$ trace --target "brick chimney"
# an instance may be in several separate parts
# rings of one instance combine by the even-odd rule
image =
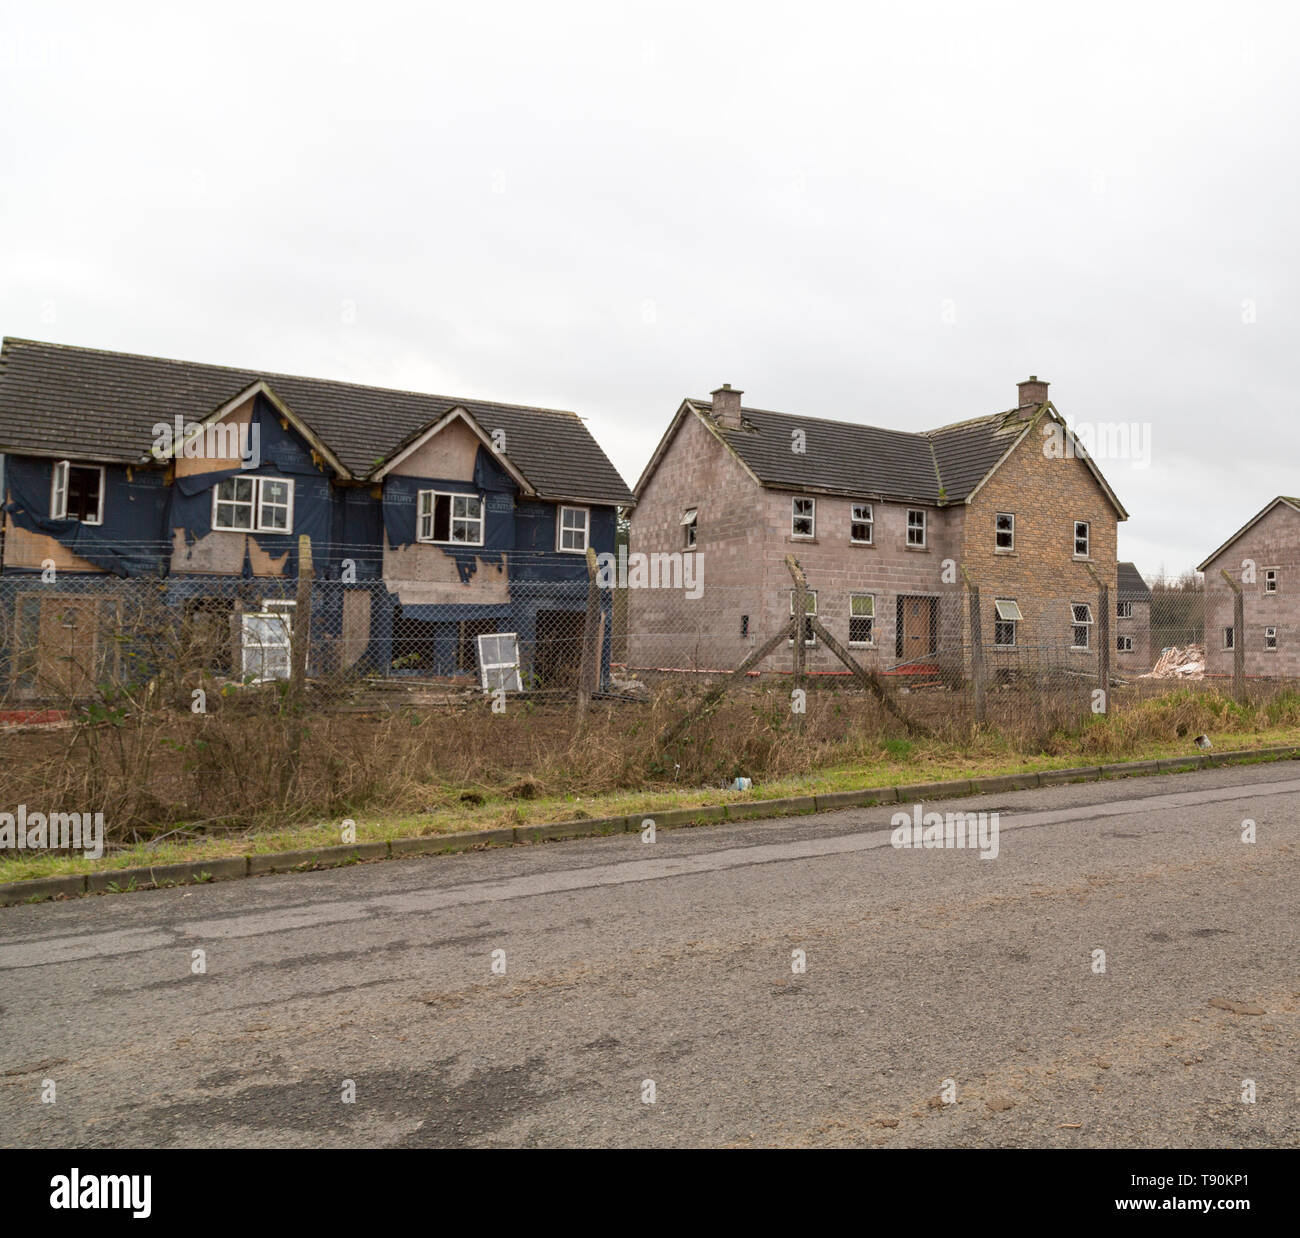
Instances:
[[[741,399],[743,392],[739,390],[733,390],[729,383],[711,392],[713,412],[717,424],[725,428],[739,429],[741,425]]]
[[[1019,393],[1018,406],[1022,408],[1030,405],[1037,406],[1047,401],[1049,383],[1044,380],[1040,380],[1032,374],[1028,379],[1017,383]]]

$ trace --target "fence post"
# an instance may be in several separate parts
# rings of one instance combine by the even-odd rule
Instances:
[[[794,688],[799,689],[804,686],[806,653],[805,645],[807,585],[802,569],[791,554],[786,560],[787,566],[793,576],[795,584],[793,595],[793,617],[796,621],[792,663]]]
[[[601,619],[600,594],[597,571],[597,557],[594,549],[589,546],[586,553],[588,577],[588,594],[583,631],[577,705],[577,724],[582,725],[592,695],[596,689],[600,648]]]
[[[1237,701],[1244,704],[1246,700],[1245,675],[1244,620],[1244,595],[1240,586],[1226,570],[1221,570],[1221,574],[1234,594],[1233,681],[1234,696]],[[1209,641],[1209,633],[1205,632],[1205,643],[1208,659]]]
[[[301,693],[305,687],[311,627],[312,584],[315,577],[310,538],[306,535],[300,535],[298,541],[298,556],[295,612],[291,637],[291,668],[290,682],[291,692],[296,695]]]
[[[979,588],[973,582],[967,570],[963,564],[962,573],[967,585],[969,600],[969,626],[971,645],[971,669],[974,697],[974,716],[977,724],[985,722],[986,708],[985,694],[986,676],[982,635],[982,615]]]
[[[1101,582],[1098,587],[1099,622],[1098,627],[1099,649],[1098,669],[1100,686],[1103,693],[1103,713],[1110,713],[1111,644],[1110,601],[1110,592],[1108,584]]]

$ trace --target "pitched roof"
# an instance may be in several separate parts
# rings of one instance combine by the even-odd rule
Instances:
[[[1044,410],[1060,420],[1048,403],[1025,406],[921,432],[908,432],[743,407],[741,429],[721,427],[712,416],[712,400],[691,398],[684,405],[709,419],[709,423],[761,483],[773,487],[920,502],[934,505],[961,502],[970,497]],[[1076,448],[1113,501],[1122,520],[1127,515],[1081,446]],[[796,430],[803,434],[802,452],[791,450]],[[637,487],[646,483],[657,461],[653,458]]]
[[[285,405],[334,453],[354,477],[365,478],[412,437],[456,407],[463,407],[488,434],[504,429],[508,458],[541,496],[615,504],[633,503],[631,492],[581,420],[572,412],[386,389],[334,381],[6,338],[0,356],[0,451],[137,463],[149,451],[156,422],[172,423],[177,415],[197,423],[258,381],[265,381]]]
[[[1150,601],[1151,591],[1133,563],[1120,561],[1117,565],[1117,599],[1128,601]]]
[[[1244,525],[1235,532],[1209,555],[1197,566],[1196,570],[1203,572],[1210,563],[1280,503],[1300,512],[1300,497],[1278,496],[1273,499]]]

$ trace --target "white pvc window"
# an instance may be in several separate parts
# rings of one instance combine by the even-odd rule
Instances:
[[[67,460],[55,462],[52,472],[50,515],[51,519],[73,519],[89,525],[101,525],[103,517],[105,482],[105,468],[97,465],[76,465]]]
[[[922,509],[908,509],[907,517],[906,545],[916,547],[924,547],[926,543],[926,512]]]
[[[1270,594],[1278,593],[1278,582],[1279,574],[1278,569],[1266,569],[1264,573],[1264,592]]]
[[[1093,619],[1090,604],[1072,604],[1072,647],[1076,649],[1090,649],[1090,636]]]
[[[215,531],[232,531],[291,532],[293,525],[293,500],[294,486],[292,480],[279,478],[235,476],[223,480],[214,488],[212,526]]]
[[[477,636],[481,680],[483,691],[488,694],[500,690],[518,692],[522,691],[517,633],[485,633]]]
[[[869,545],[873,543],[874,529],[874,516],[873,505],[868,503],[852,504],[851,515],[851,543]]]
[[[480,496],[428,490],[418,492],[417,541],[430,543],[478,546],[483,545],[484,525],[483,501]]]
[[[1121,635],[1117,637],[1117,652],[1132,652],[1134,649],[1134,638],[1130,635]]]
[[[816,500],[811,498],[792,498],[792,513],[791,536],[798,538],[811,538],[815,536],[815,516]]]
[[[285,609],[241,614],[241,630],[242,674],[245,679],[255,682],[290,678],[291,616]]]
[[[1079,558],[1088,558],[1090,553],[1090,526],[1088,522],[1076,521],[1074,525],[1074,557]]]
[[[698,534],[698,511],[695,507],[684,511],[680,523],[684,531],[684,548],[693,549],[697,546]]]
[[[1117,601],[1117,618],[1124,619],[1129,619],[1133,617],[1133,605],[1132,601]]]
[[[588,508],[561,506],[559,510],[558,537],[558,550],[581,553],[586,551],[589,543],[589,531],[590,513]]]
[[[1014,647],[1017,643],[1017,625],[1024,618],[1016,600],[1009,599],[995,599],[994,645],[998,647]]]
[[[874,644],[874,594],[850,594],[849,643],[853,646],[870,646]]]
[[[1235,628],[1232,626],[1226,626],[1223,631],[1223,650],[1232,650],[1235,646]]]
[[[995,518],[995,549],[1002,551],[1014,551],[1014,528],[1015,518],[1013,513],[996,513]]]
[[[1276,627],[1266,627],[1265,632],[1264,647],[1266,651],[1276,651],[1278,648],[1278,639]]]
[[[805,612],[803,636],[805,646],[811,646],[816,644],[816,636],[811,624],[811,618],[817,614],[817,594],[815,590],[807,590],[805,594]],[[790,614],[795,616],[795,592],[790,590]],[[788,643],[793,644],[793,639]]]

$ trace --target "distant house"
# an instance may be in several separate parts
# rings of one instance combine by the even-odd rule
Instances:
[[[158,579],[161,596],[184,617],[233,627],[236,645],[226,663],[240,662],[238,616],[292,608],[300,534],[310,536],[319,595],[313,599],[313,664],[443,675],[474,672],[476,635],[512,631],[540,679],[559,678],[567,669],[545,661],[577,654],[575,631],[587,604],[586,549],[614,551],[617,509],[634,498],[580,418],[572,412],[423,394],[7,338],[0,353],[0,459],[3,466],[3,538],[0,571],[17,582],[4,592],[15,630],[54,667],[60,643],[92,630],[95,607],[108,603],[105,576]],[[256,645],[265,626],[246,619],[243,639]],[[57,571],[54,583],[42,578],[46,564]]]
[[[721,669],[735,666],[791,619],[792,583],[783,559],[792,552],[805,569],[810,589],[808,607],[861,662],[879,667],[920,666],[961,659],[970,621],[961,568],[981,590],[982,640],[995,673],[1051,658],[1066,666],[1096,665],[1099,622],[1095,576],[1115,593],[1117,523],[1128,515],[1097,467],[1047,397],[1048,384],[1033,377],[1019,384],[1015,408],[921,433],[749,408],[729,385],[681,403],[638,483],[630,528],[630,551],[703,557],[702,595],[692,602],[651,590],[629,590],[629,663],[642,668]],[[806,665],[816,672],[840,665],[810,632]],[[761,669],[789,667],[789,654],[777,651]]]
[[[1205,630],[1207,675],[1232,675],[1236,641],[1241,640],[1245,655],[1245,674],[1262,677],[1300,675],[1300,498],[1280,496],[1271,501],[1197,567],[1205,576]],[[1243,632],[1234,631],[1234,593],[1222,577],[1225,571],[1243,591]]]
[[[1143,673],[1151,669],[1152,663],[1151,636],[1151,591],[1133,563],[1120,561],[1117,566],[1115,642],[1116,646],[1116,668],[1122,672]]]

